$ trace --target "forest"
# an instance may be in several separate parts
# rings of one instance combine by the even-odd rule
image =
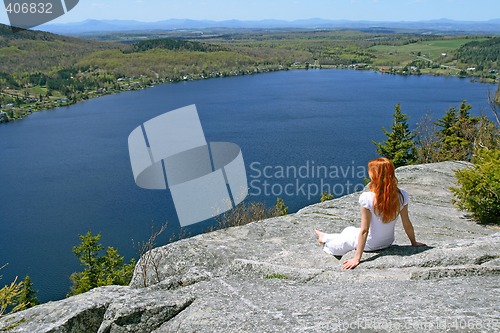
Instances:
[[[500,55],[500,37],[496,37],[482,41],[476,41],[470,42],[460,47],[457,51],[457,57],[464,63],[470,63],[475,64],[479,67],[484,68],[493,68],[498,67],[498,63]]]
[[[402,33],[388,30],[366,31],[344,30],[279,30],[275,31],[245,30],[218,30],[205,33],[179,32],[122,34],[102,36],[97,40],[73,38],[40,31],[24,31],[13,33],[8,26],[0,25],[0,123],[20,118],[36,111],[66,105],[97,96],[128,90],[140,89],[158,84],[225,76],[246,75],[279,70],[301,69],[340,68],[372,70],[401,75],[453,75],[496,83],[498,76],[500,53],[500,38],[490,38],[482,36],[443,36]]]

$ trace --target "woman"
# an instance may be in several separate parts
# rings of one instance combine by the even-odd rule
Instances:
[[[386,158],[377,158],[368,163],[368,172],[371,179],[369,186],[370,191],[362,193],[359,199],[361,207],[361,228],[347,227],[339,234],[328,234],[315,230],[319,242],[324,245],[323,250],[328,254],[341,256],[350,251],[356,249],[354,258],[344,261],[340,269],[352,269],[359,265],[364,250],[373,251],[389,247],[394,242],[394,229],[397,216],[400,214],[404,229],[410,241],[413,246],[427,246],[416,241],[413,226],[408,215],[408,192],[397,188],[397,180],[393,163]]]

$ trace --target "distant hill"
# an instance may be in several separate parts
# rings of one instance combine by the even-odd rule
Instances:
[[[315,29],[351,29],[388,28],[424,31],[477,33],[492,34],[500,34],[500,19],[479,22],[473,21],[457,21],[445,19],[412,22],[406,21],[397,22],[369,21],[329,20],[316,18],[290,21],[278,20],[263,20],[251,21],[229,20],[222,21],[177,19],[171,19],[154,22],[144,22],[129,20],[88,20],[76,23],[58,24],[45,24],[38,28],[55,33],[76,35],[81,34],[104,32],[113,32],[163,30],[188,29],[231,28],[292,28]]]
[[[51,69],[55,67],[62,68],[67,68],[72,66],[73,64],[87,55],[96,51],[118,48],[116,44],[92,41],[54,34],[48,32],[32,30],[24,30],[14,33],[10,27],[0,23],[0,72],[8,73],[37,71],[43,71]]]

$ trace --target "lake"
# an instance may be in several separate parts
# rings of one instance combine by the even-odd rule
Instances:
[[[127,138],[132,130],[153,117],[186,105],[196,104],[207,141],[223,141],[235,143],[241,147],[249,183],[250,200],[264,201],[269,206],[275,204],[277,195],[284,199],[291,212],[319,201],[321,190],[328,189],[337,197],[360,188],[366,175],[365,164],[377,155],[371,140],[383,141],[382,126],[390,127],[395,103],[401,103],[402,112],[409,114],[411,128],[428,112],[439,119],[450,106],[458,106],[464,99],[473,105],[473,113],[488,112],[487,90],[495,91],[496,85],[475,83],[460,78],[420,76],[395,76],[366,71],[332,70],[299,70],[264,74],[168,84],[144,90],[105,96],[66,107],[35,113],[24,119],[0,126],[0,264],[9,263],[1,272],[4,284],[19,276],[30,275],[41,301],[62,299],[70,288],[69,274],[82,269],[71,250],[79,241],[78,235],[90,231],[102,234],[101,243],[105,246],[114,246],[128,260],[135,255],[131,240],[142,241],[148,238],[153,224],[159,226],[168,220],[167,232],[158,240],[162,246],[174,235],[181,233],[169,191],[145,191],[134,184],[128,153]],[[202,232],[217,222],[210,220],[181,230],[186,234],[192,235]]]

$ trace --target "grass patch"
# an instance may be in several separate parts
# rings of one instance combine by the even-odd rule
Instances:
[[[36,87],[31,88],[31,94],[36,96],[41,95],[46,95],[48,90],[47,88],[39,86],[34,86]]]
[[[289,279],[289,277],[285,275],[276,273],[272,274],[266,275],[263,277],[266,279],[281,279],[285,280]]]
[[[449,54],[452,53],[464,44],[474,41],[483,41],[487,38],[476,38],[472,39],[464,38],[452,38],[454,39],[431,40],[425,41],[421,41],[404,45],[378,45],[368,48],[377,55],[377,63],[388,65],[399,63],[409,62],[417,59],[419,55],[436,61],[441,59],[443,53]]]
[[[14,322],[5,327],[1,329],[0,328],[0,332],[8,332],[14,329],[20,325],[26,322],[26,318],[25,320],[24,318],[16,322]]]

